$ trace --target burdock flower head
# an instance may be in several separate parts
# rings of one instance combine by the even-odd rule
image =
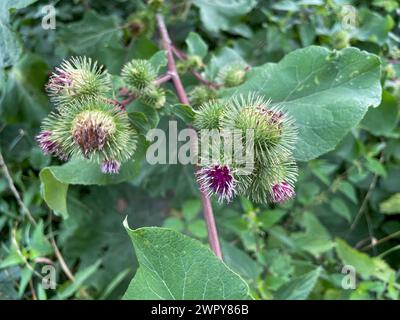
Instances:
[[[189,99],[193,107],[197,108],[202,104],[210,100],[213,100],[217,98],[217,95],[214,89],[208,87],[204,85],[200,85],[193,88],[189,93]]]
[[[123,67],[121,75],[124,81],[130,90],[135,91],[140,93],[151,86],[156,79],[157,73],[149,61],[141,59],[134,59],[128,63]]]
[[[207,166],[200,169],[197,173],[197,179],[200,185],[201,190],[206,193],[210,196],[214,194],[218,196],[218,200],[221,202],[225,200],[229,202],[233,197],[235,190],[235,181],[232,169],[227,165],[217,164]]]
[[[231,64],[224,67],[220,70],[218,74],[217,81],[222,84],[226,87],[233,87],[237,86],[241,84],[245,81],[246,71],[247,66],[244,62],[240,61],[236,61]]]
[[[206,129],[210,130],[215,129],[220,129],[220,124],[222,117],[223,112],[226,106],[226,103],[220,100],[211,100],[204,103],[195,112],[194,123],[193,121],[194,127],[198,130],[202,130]]]
[[[221,121],[224,127],[242,130],[243,132],[248,129],[253,130],[254,136],[254,148],[256,160],[262,163],[276,163],[286,157],[290,157],[295,145],[297,135],[297,131],[294,125],[294,121],[282,110],[280,105],[272,105],[272,101],[254,93],[251,93],[247,96],[241,96],[232,98],[228,103]]]
[[[204,103],[195,112],[194,125],[197,130],[212,129],[219,131],[221,142],[216,150],[220,151],[224,150],[225,136],[226,132],[243,133],[233,138],[234,143],[242,146],[241,150],[246,150],[247,146],[248,133],[252,133],[250,142],[253,147],[250,157],[245,158],[246,165],[244,166],[242,154],[233,152],[232,158],[223,156],[225,165],[203,166],[199,173],[199,181],[205,190],[212,194],[217,194],[220,199],[229,199],[235,194],[247,196],[256,202],[283,202],[295,196],[294,187],[297,176],[297,166],[293,154],[297,133],[294,123],[281,106],[273,105],[271,101],[253,93],[246,96],[238,96],[226,101],[216,100]],[[239,158],[235,159],[235,154],[239,154]],[[232,179],[220,179],[226,176]],[[229,162],[225,162],[229,159],[233,160]],[[222,192],[220,190],[231,190]],[[232,180],[232,184],[227,183]]]
[[[147,89],[143,90],[139,100],[143,102],[143,103],[153,108],[158,109],[162,108],[166,102],[166,100],[165,91],[161,88],[152,85],[147,88]]]
[[[55,71],[51,76],[47,85],[46,88],[50,95],[52,101],[59,105],[61,104],[79,100],[97,98],[105,95],[110,91],[111,85],[110,75],[104,70],[102,66],[98,66],[96,61],[93,63],[91,59],[86,57],[72,57],[71,59],[63,62]]]
[[[276,203],[278,203],[283,202],[290,199],[295,196],[295,192],[293,186],[289,184],[286,182],[282,182],[280,183],[274,184],[272,187],[272,201]]]
[[[121,163],[125,162],[131,158],[135,150],[137,135],[135,131],[131,126],[127,114],[115,106],[98,99],[84,100],[67,104],[50,114],[48,118],[44,120],[42,130],[38,137],[39,144],[44,152],[55,154],[61,154],[71,157],[82,157],[98,163],[104,173],[118,173],[120,168]]]

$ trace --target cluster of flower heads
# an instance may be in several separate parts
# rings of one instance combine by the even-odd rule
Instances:
[[[117,105],[108,101],[107,96],[112,87],[109,74],[90,59],[79,57],[63,62],[52,75],[46,88],[57,107],[43,122],[41,131],[37,137],[38,143],[44,153],[53,155],[65,161],[73,157],[80,157],[98,163],[103,173],[113,174],[119,172],[121,164],[130,159],[135,152],[137,137],[137,133],[131,125],[127,113]]]
[[[245,97],[241,96],[230,99],[226,101],[220,100],[212,100],[201,105],[195,115],[194,126],[202,134],[201,130],[216,130],[222,132],[227,129],[242,132],[238,139],[242,146],[246,145],[245,134],[249,129],[252,133],[253,152],[251,160],[251,172],[244,170],[243,163],[235,162],[235,158],[226,159],[222,156],[212,162],[207,163],[198,170],[197,177],[202,189],[210,195],[215,194],[220,201],[230,201],[234,195],[244,195],[256,202],[266,203],[270,201],[277,203],[287,201],[295,195],[294,186],[297,175],[297,166],[293,154],[297,133],[293,120],[278,106],[272,105],[271,101],[252,93]]]

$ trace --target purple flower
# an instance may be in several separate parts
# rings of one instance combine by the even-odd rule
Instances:
[[[270,122],[275,124],[281,121],[283,116],[284,116],[283,112],[279,111],[274,111],[266,108],[262,106],[257,106],[259,113],[270,118]]]
[[[76,127],[73,133],[73,138],[76,143],[80,146],[82,152],[85,157],[89,157],[90,153],[96,150],[102,150],[106,142],[106,140],[109,135],[109,131],[106,126],[104,127],[102,121],[96,121],[96,119],[89,117],[77,122]]]
[[[52,154],[54,154],[58,152],[58,145],[56,141],[51,140],[52,132],[48,131],[42,131],[36,137],[36,139],[40,147],[45,155]]]
[[[209,195],[214,194],[218,195],[218,199],[221,203],[224,200],[230,201],[232,198],[234,193],[235,183],[233,175],[231,169],[226,165],[220,165],[216,164],[218,165],[214,165],[200,169],[197,174],[197,178],[200,185],[201,190]]]
[[[101,171],[106,174],[115,174],[119,173],[120,168],[120,164],[118,161],[112,160],[104,160],[101,166]]]
[[[283,183],[279,183],[272,186],[272,201],[276,203],[278,203],[286,201],[290,199],[295,196],[295,192],[293,187],[287,183],[285,182],[281,182]]]
[[[63,70],[59,68],[56,68],[56,72],[52,74],[46,87],[47,90],[54,93],[57,93],[67,87],[71,87],[72,85],[72,78],[70,74]]]

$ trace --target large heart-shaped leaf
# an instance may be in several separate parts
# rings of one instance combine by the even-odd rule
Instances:
[[[145,150],[145,145],[141,137],[139,147],[136,151],[134,159],[123,164],[119,174],[111,175],[102,173],[98,164],[86,160],[78,159],[73,159],[64,165],[47,167],[42,169],[40,173],[40,179],[42,183],[42,195],[47,204],[50,208],[64,217],[68,217],[67,204],[66,198],[69,185],[102,185],[115,184],[131,180],[139,174],[140,170],[141,162],[144,156]]]
[[[190,300],[219,299],[250,299],[249,288],[242,278],[231,270],[211,252],[211,250],[199,242],[170,229],[150,227],[130,230],[125,220],[125,226],[132,240],[140,266],[128,288],[123,299],[160,299],[175,300],[186,299]]]
[[[358,124],[365,114],[369,106],[379,106],[381,99],[380,70],[380,59],[376,56],[355,48],[347,48],[340,51],[331,51],[322,47],[313,46],[297,50],[287,55],[278,63],[269,63],[256,67],[247,74],[247,80],[241,86],[225,91],[223,95],[229,97],[235,94],[246,94],[251,91],[260,93],[271,99],[275,103],[282,103],[283,108],[295,119],[299,132],[295,156],[300,161],[307,161],[317,157],[333,149],[349,130]]]

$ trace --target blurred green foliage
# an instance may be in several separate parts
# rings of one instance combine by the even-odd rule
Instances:
[[[399,272],[400,266],[400,151],[399,108],[400,49],[399,2],[392,0],[356,1],[332,0],[271,1],[265,0],[215,1],[212,7],[203,0],[188,1],[165,1],[163,9],[167,14],[170,31],[176,46],[206,61],[206,73],[211,79],[215,77],[222,61],[228,59],[243,60],[253,66],[278,61],[293,50],[311,45],[337,49],[353,46],[381,57],[383,96],[380,107],[369,109],[360,125],[343,138],[336,149],[316,159],[301,164],[296,199],[279,207],[260,207],[243,198],[225,206],[213,202],[226,264],[246,279],[255,299],[398,299],[400,290]],[[76,175],[65,174],[57,161],[41,154],[34,140],[41,120],[52,108],[44,90],[49,73],[62,59],[74,55],[87,55],[106,65],[110,72],[117,73],[123,64],[133,58],[149,58],[158,52],[153,9],[138,0],[87,0],[55,1],[57,23],[55,31],[41,28],[44,1],[5,0],[0,3],[0,149],[2,154],[0,184],[0,299],[108,299],[122,297],[138,265],[129,238],[122,224],[126,215],[131,227],[155,225],[171,228],[207,243],[207,234],[192,168],[188,166],[136,164],[127,169],[131,177],[128,182],[103,186],[81,185],[83,171],[79,164],[70,163]],[[173,111],[167,107],[159,114],[136,103],[129,105],[128,112],[142,118],[143,132],[148,127],[166,128]],[[49,264],[55,266],[57,289],[45,291],[42,286],[42,267]],[[357,279],[355,289],[343,289],[344,265],[354,266]],[[66,199],[55,199],[50,210],[44,201],[55,189],[65,191]],[[355,26],[346,25],[346,9],[355,11]],[[189,75],[182,75],[188,92],[197,82]],[[167,98],[168,105],[176,105],[179,101],[170,93]],[[22,199],[18,199],[10,186],[11,180]],[[180,118],[191,115],[180,106]],[[34,225],[29,221],[27,210],[38,223]],[[65,270],[64,260],[73,277]]]

